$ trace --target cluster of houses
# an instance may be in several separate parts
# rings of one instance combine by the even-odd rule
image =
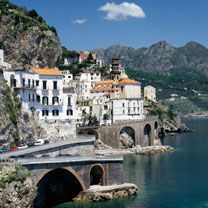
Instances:
[[[74,76],[68,71],[61,71],[56,68],[46,69],[35,68],[28,71],[21,69],[12,69],[10,65],[4,62],[2,49],[0,52],[0,67],[4,67],[3,75],[7,82],[19,99],[22,108],[26,110],[32,110],[40,120],[75,120],[78,125],[88,125],[91,119],[99,125],[109,125],[120,121],[136,119],[134,120],[144,119],[144,111],[143,107],[144,103],[144,97],[155,102],[156,100],[156,93],[155,88],[148,86],[144,89],[144,96],[142,95],[141,88],[141,83],[132,79],[129,79],[124,70],[119,63],[119,59],[113,59],[109,69],[110,79],[103,79],[100,72],[96,69],[83,69],[78,75]]]

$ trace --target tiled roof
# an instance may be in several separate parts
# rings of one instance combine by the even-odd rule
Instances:
[[[40,75],[44,75],[57,76],[62,76],[63,75],[62,72],[55,68],[49,69],[34,68],[33,71],[38,74]]]
[[[95,83],[99,85],[100,84],[114,84],[112,83],[116,81],[113,80],[100,80],[102,81],[98,81]]]
[[[119,84],[139,84],[141,83],[132,79],[126,78],[119,80]]]
[[[92,91],[118,91],[119,89],[118,88],[106,87],[99,86],[97,87],[92,88],[91,92]]]

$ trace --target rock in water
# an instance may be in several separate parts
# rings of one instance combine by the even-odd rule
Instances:
[[[62,50],[60,42],[56,32],[55,28],[48,26],[41,16],[38,15],[33,9],[31,12],[10,3],[0,3],[0,43],[5,51],[5,58],[7,62],[11,63],[13,67],[18,67],[23,66],[29,69],[31,67],[54,67],[62,53]]]
[[[127,133],[123,132],[124,133],[120,134],[120,140],[121,148],[124,149],[132,148],[134,146],[134,142],[131,136],[130,137]]]
[[[116,185],[104,186],[95,185],[90,187],[91,188],[87,190],[82,192],[77,196],[73,199],[73,201],[79,203],[83,203],[92,201],[96,202],[109,200],[123,198],[127,197],[131,195],[135,195],[137,192],[138,187],[134,184],[129,183],[125,183],[125,184]]]

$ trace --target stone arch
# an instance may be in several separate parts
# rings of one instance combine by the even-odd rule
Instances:
[[[151,146],[151,145],[152,141],[151,143],[152,138],[151,137],[151,133],[152,129],[150,124],[146,124],[144,127],[144,137],[143,146]]]
[[[10,76],[10,87],[16,87],[16,81],[15,76],[16,75],[12,74]]]
[[[38,193],[34,201],[34,208],[48,208],[56,206],[56,205],[70,201],[75,197],[82,191],[86,189],[86,187],[84,183],[77,173],[71,168],[58,168],[56,169],[51,169],[43,172],[38,178],[36,184],[38,189],[37,190]]]
[[[130,137],[129,139],[126,139],[126,142],[129,143],[129,147],[127,144],[124,144],[125,141],[122,141],[124,140],[120,137],[120,141],[124,146],[127,145],[126,148],[128,148],[132,147],[136,145],[135,136],[135,132],[134,128],[133,128],[129,126],[127,126],[123,127],[120,131],[120,135],[123,133],[125,133]],[[130,140],[130,139],[131,137],[132,142],[132,144]]]
[[[89,172],[90,180],[90,186],[93,185],[105,185],[105,172],[104,167],[100,164],[96,164],[92,165]]]

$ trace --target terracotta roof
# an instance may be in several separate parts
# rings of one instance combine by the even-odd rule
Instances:
[[[55,68],[49,69],[44,68],[46,69],[36,68],[32,70],[34,71],[34,72],[40,75],[44,75],[57,76],[63,76],[62,72]]]
[[[103,80],[101,81],[97,81],[96,84],[114,84],[112,83],[116,81],[112,80]]]
[[[99,87],[95,87],[90,90],[92,91],[116,91],[120,89],[117,88],[107,87],[97,86]]]
[[[132,79],[126,78],[119,80],[119,84],[141,84],[141,83]]]

